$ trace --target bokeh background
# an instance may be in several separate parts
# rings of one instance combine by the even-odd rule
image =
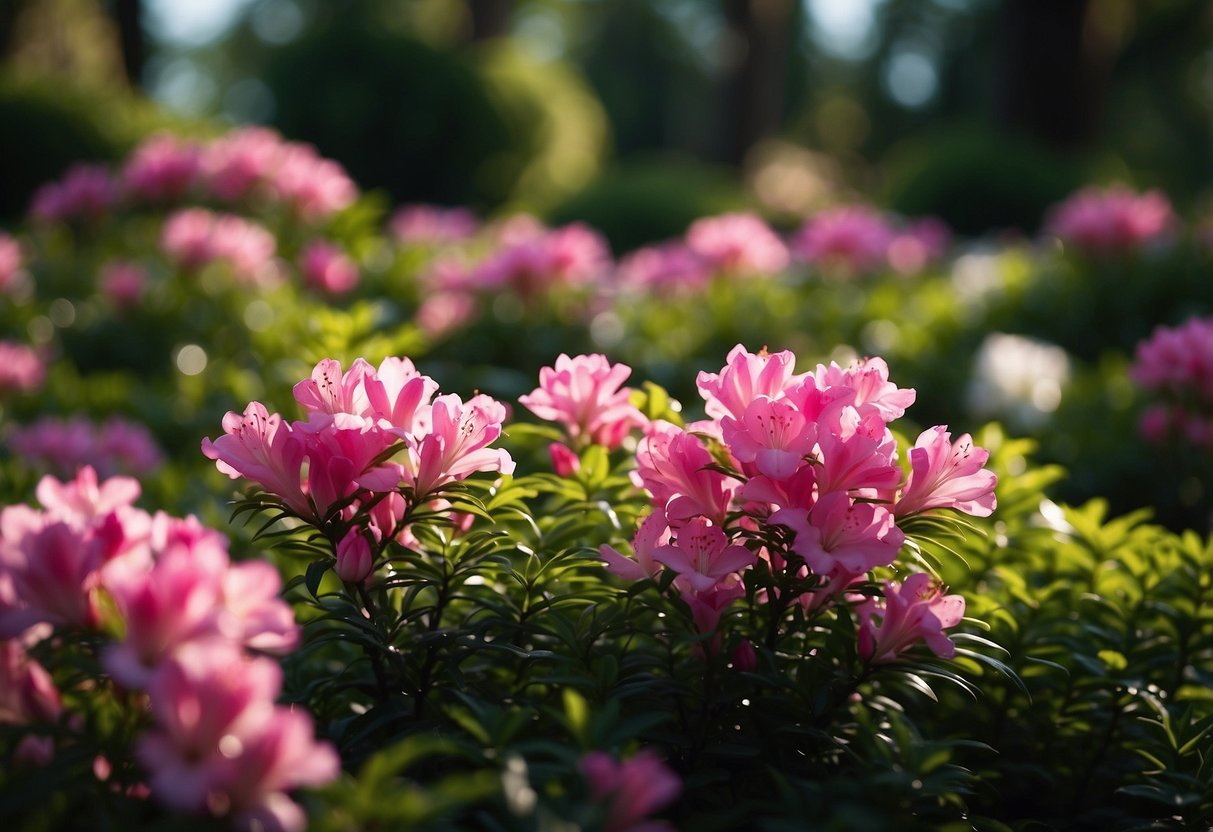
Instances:
[[[159,126],[211,134],[230,124],[265,123],[343,163],[359,184],[391,204],[419,201],[472,206],[484,214],[524,208],[556,223],[580,218],[603,230],[617,251],[680,233],[694,217],[744,205],[788,223],[825,204],[862,198],[907,215],[938,215],[965,236],[1032,234],[1046,209],[1082,183],[1117,181],[1165,190],[1186,215],[1206,211],[1213,182],[1213,5],[1197,0],[2,0],[0,15],[0,222],[12,222],[27,206],[31,191],[77,159],[114,160]]]

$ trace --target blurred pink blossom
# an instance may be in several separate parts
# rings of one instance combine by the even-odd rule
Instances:
[[[707,262],[693,252],[682,241],[671,241],[658,245],[642,247],[625,256],[620,262],[616,271],[616,280],[621,287],[638,291],[651,291],[659,293],[672,293],[701,290],[709,282],[711,270]]]
[[[1075,193],[1050,211],[1045,223],[1045,232],[1089,255],[1116,255],[1138,250],[1148,245],[1163,242],[1173,234],[1177,221],[1168,198],[1161,191],[1153,190],[1138,194],[1122,184],[1106,188],[1088,187]]]
[[[175,213],[166,220],[161,237],[161,247],[181,267],[188,270],[196,269],[215,261],[225,261],[237,277],[247,282],[257,281],[264,278],[275,254],[276,240],[270,232],[256,223],[234,215],[213,213],[202,208],[190,208]]]
[[[0,395],[15,393],[28,393],[40,389],[45,381],[46,367],[45,362],[37,350],[29,346],[9,341],[0,341]]]
[[[342,294],[350,291],[357,286],[359,279],[358,267],[340,247],[317,239],[308,244],[303,251],[300,258],[300,269],[305,280],[310,285],[328,294]]]
[[[163,463],[163,455],[147,428],[140,424],[113,416],[100,425],[78,416],[65,419],[45,417],[25,426],[11,425],[8,432],[7,444],[28,464],[55,474],[68,476],[84,466],[92,467],[102,479],[123,474],[137,475],[151,472]]]
[[[682,785],[678,777],[652,752],[642,751],[623,763],[605,752],[594,751],[581,758],[580,767],[589,785],[591,794],[604,808],[603,832],[674,832],[671,824],[646,819],[652,814],[670,805],[681,793]]]
[[[129,155],[121,172],[120,180],[122,188],[129,197],[148,202],[168,202],[182,199],[193,189],[202,172],[202,152],[198,145],[170,134],[156,134],[143,142]]]
[[[881,214],[866,206],[855,205],[835,208],[820,212],[807,220],[793,238],[791,246],[800,260],[830,270],[837,270],[849,275],[862,275],[886,266],[890,244],[894,241],[894,232],[889,223]]]
[[[20,276],[21,268],[23,264],[22,248],[17,239],[4,232],[0,232],[0,295],[14,288]]]
[[[129,308],[137,305],[147,286],[148,278],[146,269],[138,263],[120,260],[110,260],[101,269],[99,284],[101,291],[117,308]]]
[[[520,402],[542,420],[560,422],[573,442],[602,444],[611,449],[617,448],[632,429],[645,427],[649,420],[629,401],[633,389],[621,386],[631,373],[631,368],[623,364],[612,364],[601,354],[570,356],[561,353],[553,367],[540,368],[539,388],[519,398]]]
[[[758,216],[750,213],[731,213],[697,219],[688,229],[685,236],[687,248],[717,272],[755,274],[775,274],[787,267],[789,260],[787,247],[775,232]]]
[[[955,645],[943,631],[960,623],[964,616],[965,602],[961,595],[944,595],[944,589],[927,573],[915,573],[900,584],[894,581],[884,581],[884,599],[867,598],[854,608],[858,623],[858,649],[860,657],[866,662],[878,664],[896,661],[900,654],[922,641],[940,658],[952,658],[955,653]]]
[[[479,228],[479,221],[470,210],[458,207],[450,208],[435,205],[413,204],[400,207],[392,216],[389,225],[392,233],[398,241],[407,244],[437,246],[460,242],[474,236]]]
[[[118,201],[120,194],[117,185],[104,165],[77,163],[69,168],[60,180],[44,184],[34,194],[30,211],[33,220],[44,222],[57,222],[75,220],[95,221],[106,215]]]

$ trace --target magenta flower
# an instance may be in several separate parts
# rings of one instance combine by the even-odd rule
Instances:
[[[475,235],[479,228],[479,222],[472,212],[464,208],[448,208],[434,205],[414,204],[400,207],[391,217],[390,230],[397,240],[406,244],[435,246],[461,242]]]
[[[104,265],[99,276],[99,286],[103,295],[117,308],[124,309],[137,306],[144,292],[148,282],[146,269],[137,263],[112,259]]]
[[[839,567],[852,574],[865,573],[876,567],[893,563],[906,536],[895,526],[893,514],[883,506],[871,503],[854,502],[843,492],[834,492],[822,496],[808,513],[802,509],[781,509],[771,516],[770,523],[787,526],[795,532],[792,549],[803,557],[810,569],[817,575],[827,575]]]
[[[1175,327],[1157,327],[1149,338],[1138,344],[1134,362],[1129,372],[1130,378],[1146,391],[1174,400],[1190,400],[1213,406],[1213,318],[1192,318]]]
[[[733,274],[775,274],[787,267],[789,260],[788,248],[763,220],[754,214],[744,213],[732,213],[698,219],[688,228],[685,237],[687,247],[717,272]]]
[[[320,157],[313,146],[291,142],[282,144],[268,181],[270,191],[280,201],[290,207],[295,214],[307,222],[319,222],[352,205],[358,199],[358,188],[340,164],[333,160]]]
[[[7,293],[16,289],[22,277],[21,269],[23,262],[22,248],[17,239],[4,232],[0,231],[0,293]]]
[[[119,191],[107,168],[101,165],[76,164],[69,168],[60,180],[43,185],[34,194],[30,212],[34,221],[55,222],[77,220],[96,221],[105,216],[119,199]]]
[[[873,497],[895,488],[901,480],[901,470],[896,462],[896,441],[877,412],[870,411],[865,416],[852,406],[842,408],[837,425],[819,434],[818,449],[821,463],[816,475],[817,487],[820,494],[838,492],[858,496]]]
[[[460,291],[438,292],[427,294],[415,313],[415,321],[425,335],[432,339],[440,339],[463,326],[474,318],[477,310],[476,300],[471,294]]]
[[[19,639],[0,640],[0,724],[19,725],[33,723],[56,723],[62,711],[62,700],[50,675],[43,666],[29,656]]]
[[[952,443],[946,426],[936,426],[921,433],[910,452],[911,474],[894,507],[895,514],[899,517],[936,508],[950,508],[975,516],[990,516],[996,505],[995,488],[998,477],[984,467],[990,452],[973,444],[971,437],[966,433]]]
[[[419,498],[450,482],[461,480],[473,472],[484,471],[499,471],[504,474],[513,474],[515,465],[507,451],[486,447],[500,436],[502,425],[506,418],[506,410],[503,405],[487,396],[477,395],[465,403],[455,394],[439,396],[433,403],[431,432],[418,439],[413,484]]]
[[[161,237],[161,247],[181,268],[189,270],[197,269],[216,261],[226,262],[236,277],[249,283],[265,279],[276,250],[276,240],[272,234],[256,223],[234,215],[216,214],[201,208],[190,208],[175,213],[166,220]]]
[[[910,275],[921,272],[931,264],[943,259],[947,252],[951,242],[951,231],[944,222],[935,218],[929,217],[916,221],[897,231],[888,246],[887,254],[889,265],[900,274]]]
[[[1170,203],[1166,196],[1155,189],[1139,195],[1123,185],[1116,185],[1103,189],[1091,187],[1081,189],[1051,210],[1045,224],[1046,232],[1090,255],[1115,255],[1130,252],[1151,244],[1163,242],[1172,235],[1177,222]]]
[[[722,583],[730,576],[754,564],[758,557],[743,545],[730,545],[723,530],[701,517],[691,519],[677,530],[673,543],[657,547],[652,553],[652,559],[661,563],[678,574],[676,585],[685,592],[698,593],[704,592]]]
[[[137,480],[129,477],[112,477],[101,482],[92,468],[86,466],[78,471],[74,479],[63,482],[50,476],[43,477],[36,487],[36,495],[50,519],[66,521],[75,528],[84,529],[96,521],[124,508],[129,508],[140,495],[141,488]]]
[[[472,270],[468,277],[469,287],[498,291],[507,287],[523,298],[537,297],[557,287],[577,287],[589,284],[608,272],[611,262],[610,250],[602,236],[582,224],[577,223],[552,230],[539,228],[507,235],[496,250]]]
[[[805,377],[793,374],[795,357],[789,350],[771,354],[764,349],[755,354],[748,351],[739,343],[728,353],[726,366],[718,373],[699,372],[695,383],[706,404],[705,410],[708,416],[718,419],[727,416],[740,420],[744,418],[748,406],[756,397],[763,396],[772,399],[779,399]]]
[[[644,427],[649,421],[630,401],[631,388],[619,387],[631,373],[631,368],[623,364],[612,365],[605,356],[598,354],[571,357],[562,353],[556,360],[554,367],[543,367],[540,371],[540,386],[530,393],[519,398],[520,402],[541,419],[560,422],[574,442],[602,444],[609,448],[617,448],[633,427]]]
[[[682,786],[677,776],[652,752],[642,751],[629,760],[621,762],[605,752],[597,751],[584,755],[579,764],[589,785],[592,797],[604,806],[605,816],[600,832],[672,832],[673,828],[670,824],[645,819],[650,815],[670,805],[680,794]]]
[[[660,508],[655,508],[652,512],[641,524],[632,541],[632,557],[628,557],[607,544],[601,544],[600,554],[610,572],[626,580],[635,581],[656,577],[662,567],[661,562],[655,558],[655,554],[660,548],[669,544],[671,536],[665,512]]]
[[[710,269],[707,263],[680,241],[672,241],[660,245],[644,247],[633,251],[621,260],[615,273],[616,281],[620,286],[639,292],[653,292],[664,294],[702,290],[710,280]]]
[[[313,287],[326,293],[335,295],[347,293],[355,288],[360,280],[357,266],[341,248],[326,242],[318,240],[308,244],[301,254],[299,268],[306,282]]]
[[[232,131],[211,143],[203,152],[204,177],[210,193],[218,199],[228,202],[234,202],[249,196],[254,190],[266,183],[277,164],[281,152],[282,140],[275,132],[266,128],[250,127]]]
[[[839,387],[854,390],[855,396],[852,405],[863,414],[872,409],[878,412],[882,420],[887,423],[903,416],[905,412],[915,401],[916,392],[913,388],[902,389],[890,382],[887,363],[880,357],[870,357],[860,360],[856,365],[845,369],[832,362],[828,366],[819,364],[813,374],[817,384],[823,388]]]
[[[806,457],[812,454],[817,438],[817,424],[809,421],[796,407],[787,402],[760,396],[749,403],[742,420],[724,417],[722,427],[725,442],[736,459],[743,463],[752,463],[759,473],[774,480],[788,480],[805,464]]]
[[[0,341],[0,395],[8,393],[29,393],[40,389],[45,381],[46,365],[38,351],[31,347],[11,341]]]
[[[703,516],[718,524],[723,523],[737,485],[736,480],[708,467],[714,463],[712,455],[698,438],[667,422],[659,421],[652,424],[637,448],[637,467],[634,473],[635,480],[652,494],[655,506],[663,508],[673,527],[693,517]]]
[[[93,628],[99,623],[96,592],[100,579],[99,571],[105,561],[105,551],[99,538],[61,521],[42,517],[25,506],[13,506],[0,511],[0,574],[11,583],[16,605],[0,607],[0,639],[16,637],[33,625],[45,622],[55,626]]]
[[[885,218],[867,206],[847,206],[824,211],[808,219],[792,240],[792,247],[799,259],[805,262],[848,275],[860,275],[885,267],[890,244],[893,240],[893,231]]]
[[[190,192],[202,174],[202,151],[197,145],[168,134],[158,134],[146,140],[130,154],[123,168],[120,179],[123,191],[130,197],[147,202],[164,202],[180,200]]]
[[[142,425],[114,416],[99,426],[82,417],[63,419],[46,417],[26,426],[12,425],[9,430],[7,443],[29,466],[63,476],[71,476],[84,467],[92,468],[101,478],[112,478],[119,474],[141,474],[153,471],[163,462],[163,454],[148,430]]]
[[[270,414],[262,404],[252,401],[241,415],[230,411],[221,421],[225,434],[213,442],[207,437],[202,442],[202,452],[206,457],[215,461],[219,470],[233,479],[245,478],[257,483],[268,492],[278,496],[300,516],[310,516],[311,510],[302,489],[300,481],[305,449],[304,440],[277,414]]]
[[[960,623],[964,616],[965,602],[961,595],[944,595],[941,586],[927,573],[915,573],[899,585],[893,581],[885,581],[884,600],[869,598],[854,607],[859,622],[858,649],[861,660],[873,664],[889,663],[896,660],[904,651],[923,641],[940,658],[952,658],[955,653],[955,645],[942,631]]]

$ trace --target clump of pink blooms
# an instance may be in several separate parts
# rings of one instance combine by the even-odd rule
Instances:
[[[633,429],[647,426],[648,420],[631,401],[632,389],[621,386],[631,373],[631,368],[623,364],[613,364],[602,354],[571,356],[562,353],[556,360],[554,366],[541,368],[539,387],[518,400],[540,419],[561,423],[570,443],[555,443],[550,448],[556,471],[567,476],[579,467],[576,453],[593,443],[611,449],[618,448]]]
[[[218,213],[201,208],[187,208],[174,213],[166,220],[161,236],[161,246],[165,253],[183,269],[196,270],[215,262],[223,262],[229,265],[234,275],[243,281],[254,282],[263,280],[276,252],[277,240],[272,234],[259,224],[235,215]]]
[[[0,232],[0,294],[8,293],[15,287],[21,278],[23,259],[21,246],[15,238],[4,232]]]
[[[337,295],[347,293],[355,289],[359,281],[358,265],[340,247],[322,240],[317,240],[308,244],[301,253],[299,266],[301,273],[308,284],[327,294]]]
[[[29,393],[40,389],[45,381],[46,369],[46,362],[38,350],[30,346],[10,341],[0,341],[0,395],[19,393]]]
[[[118,308],[129,308],[137,306],[148,285],[148,271],[139,263],[123,260],[110,260],[102,267],[99,277],[99,287],[103,295]]]
[[[1176,220],[1171,204],[1164,194],[1156,190],[1138,193],[1121,184],[1106,188],[1088,187],[1077,192],[1051,210],[1045,224],[1045,232],[1089,255],[1121,255],[1166,241],[1175,232]]]
[[[462,242],[474,236],[479,229],[479,222],[475,214],[465,208],[418,204],[412,204],[399,207],[389,221],[390,231],[399,242],[410,245],[439,246]]]
[[[797,258],[828,273],[849,277],[862,276],[890,268],[901,274],[915,274],[943,257],[950,243],[950,231],[941,220],[926,218],[903,224],[868,206],[848,205],[822,211],[809,218],[793,236],[791,246]]]
[[[263,656],[287,653],[299,642],[299,630],[290,607],[277,596],[282,584],[276,568],[264,561],[231,562],[224,537],[193,519],[148,514],[134,505],[141,491],[136,480],[120,477],[101,480],[86,466],[69,482],[45,476],[36,489],[41,508],[15,504],[0,511],[0,631],[13,706],[3,718],[50,726],[64,717],[62,702],[48,675],[25,652],[54,635],[121,633],[100,648],[101,663],[118,687],[147,697],[152,723],[137,742],[136,753],[148,772],[151,796],[171,808],[228,817],[236,827],[293,831],[305,828],[305,815],[286,793],[299,786],[318,785],[337,777],[339,765],[334,749],[315,741],[310,716],[275,704],[282,678],[277,662]],[[56,750],[49,737],[41,738],[35,759],[47,759]]]
[[[120,474],[138,475],[152,472],[163,463],[163,454],[149,431],[141,424],[114,416],[99,424],[78,416],[64,419],[45,417],[27,425],[9,425],[6,446],[28,466],[53,474],[68,476],[84,466],[92,467],[102,478]]]
[[[149,203],[170,202],[184,199],[200,184],[203,170],[202,148],[197,144],[170,134],[157,134],[148,138],[128,156],[120,174],[121,187],[129,199]]]
[[[833,363],[797,374],[792,352],[751,353],[738,344],[719,373],[700,372],[697,383],[709,419],[682,427],[660,420],[649,425],[638,446],[635,479],[652,496],[652,512],[634,538],[630,557],[607,545],[600,550],[609,570],[627,580],[657,577],[664,569],[674,572],[673,584],[701,633],[713,633],[730,603],[744,596],[746,573],[763,561],[769,570],[808,583],[809,589],[789,598],[768,591],[765,602],[817,611],[846,600],[846,589],[869,579],[875,569],[893,566],[906,537],[898,524],[925,512],[948,510],[988,517],[995,507],[995,475],[985,467],[989,452],[975,446],[967,433],[954,440],[944,425],[923,431],[909,452],[909,472],[903,473],[890,423],[904,415],[916,395],[891,383],[885,361],[873,357],[846,368]],[[924,579],[909,577],[904,584],[886,583],[886,596],[865,606],[865,622],[881,618],[884,623],[863,637],[877,645],[864,658],[885,662],[920,640],[943,656],[942,629],[954,625],[955,596],[946,596],[947,612],[908,615],[903,609]]]
[[[758,216],[750,213],[731,213],[698,219],[686,230],[685,243],[689,250],[715,272],[731,274],[764,274],[771,275],[781,272],[789,263],[789,250],[781,238]]]
[[[632,252],[621,259],[615,274],[616,282],[625,290],[652,292],[659,294],[693,293],[706,287],[711,278],[712,270],[708,263],[696,254],[683,241],[669,241],[662,244],[643,247]]]
[[[682,782],[653,752],[645,750],[622,762],[604,751],[591,752],[580,759],[579,765],[588,784],[592,798],[602,808],[602,822],[598,828],[605,832],[673,832],[674,826],[666,822],[649,820],[650,816],[672,804],[682,791]]]
[[[465,288],[478,291],[509,291],[524,299],[539,297],[558,287],[576,288],[590,286],[609,272],[612,264],[610,249],[602,235],[582,223],[576,223],[551,229],[524,220],[514,222],[501,233],[499,244],[490,254],[467,272]]]
[[[104,165],[94,164],[75,164],[66,171],[61,179],[42,185],[34,194],[30,210],[31,216],[37,221],[45,223],[62,222],[77,220],[96,221],[107,215],[120,198],[121,193],[118,185]]]
[[[305,419],[291,422],[257,402],[250,403],[242,414],[230,412],[223,419],[224,435],[202,443],[202,452],[232,479],[247,479],[280,500],[291,512],[322,528],[340,528],[342,537],[355,518],[366,523],[366,532],[382,547],[405,531],[409,512],[440,497],[446,487],[478,471],[513,472],[515,464],[506,451],[489,446],[500,436],[507,412],[503,404],[481,393],[465,401],[455,394],[437,395],[438,383],[419,372],[408,358],[388,357],[376,368],[359,358],[344,373],[340,364],[329,358],[317,364],[311,376],[295,385],[293,396],[306,413]]]
[[[1143,413],[1140,428],[1143,435],[1150,442],[1159,443],[1174,439],[1181,439],[1199,448],[1213,451],[1213,318],[1193,318],[1176,327],[1158,327],[1148,339],[1138,344],[1130,376],[1135,383],[1155,400]]]

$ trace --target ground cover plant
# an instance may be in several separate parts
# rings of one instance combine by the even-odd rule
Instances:
[[[468,829],[987,829],[1206,829],[1213,820],[1213,593],[1208,513],[1210,246],[1158,193],[1084,190],[1056,209],[1041,240],[990,245],[955,240],[938,221],[895,217],[862,205],[821,212],[781,230],[748,213],[699,218],[677,241],[615,253],[593,227],[414,205],[390,211],[311,148],[253,128],[198,141],[157,135],[115,169],[76,166],[36,195],[26,223],[1,237],[3,445],[0,524],[1,807],[19,828]],[[1075,309],[1116,326],[1080,326]],[[1142,464],[1174,453],[1175,467]]]

